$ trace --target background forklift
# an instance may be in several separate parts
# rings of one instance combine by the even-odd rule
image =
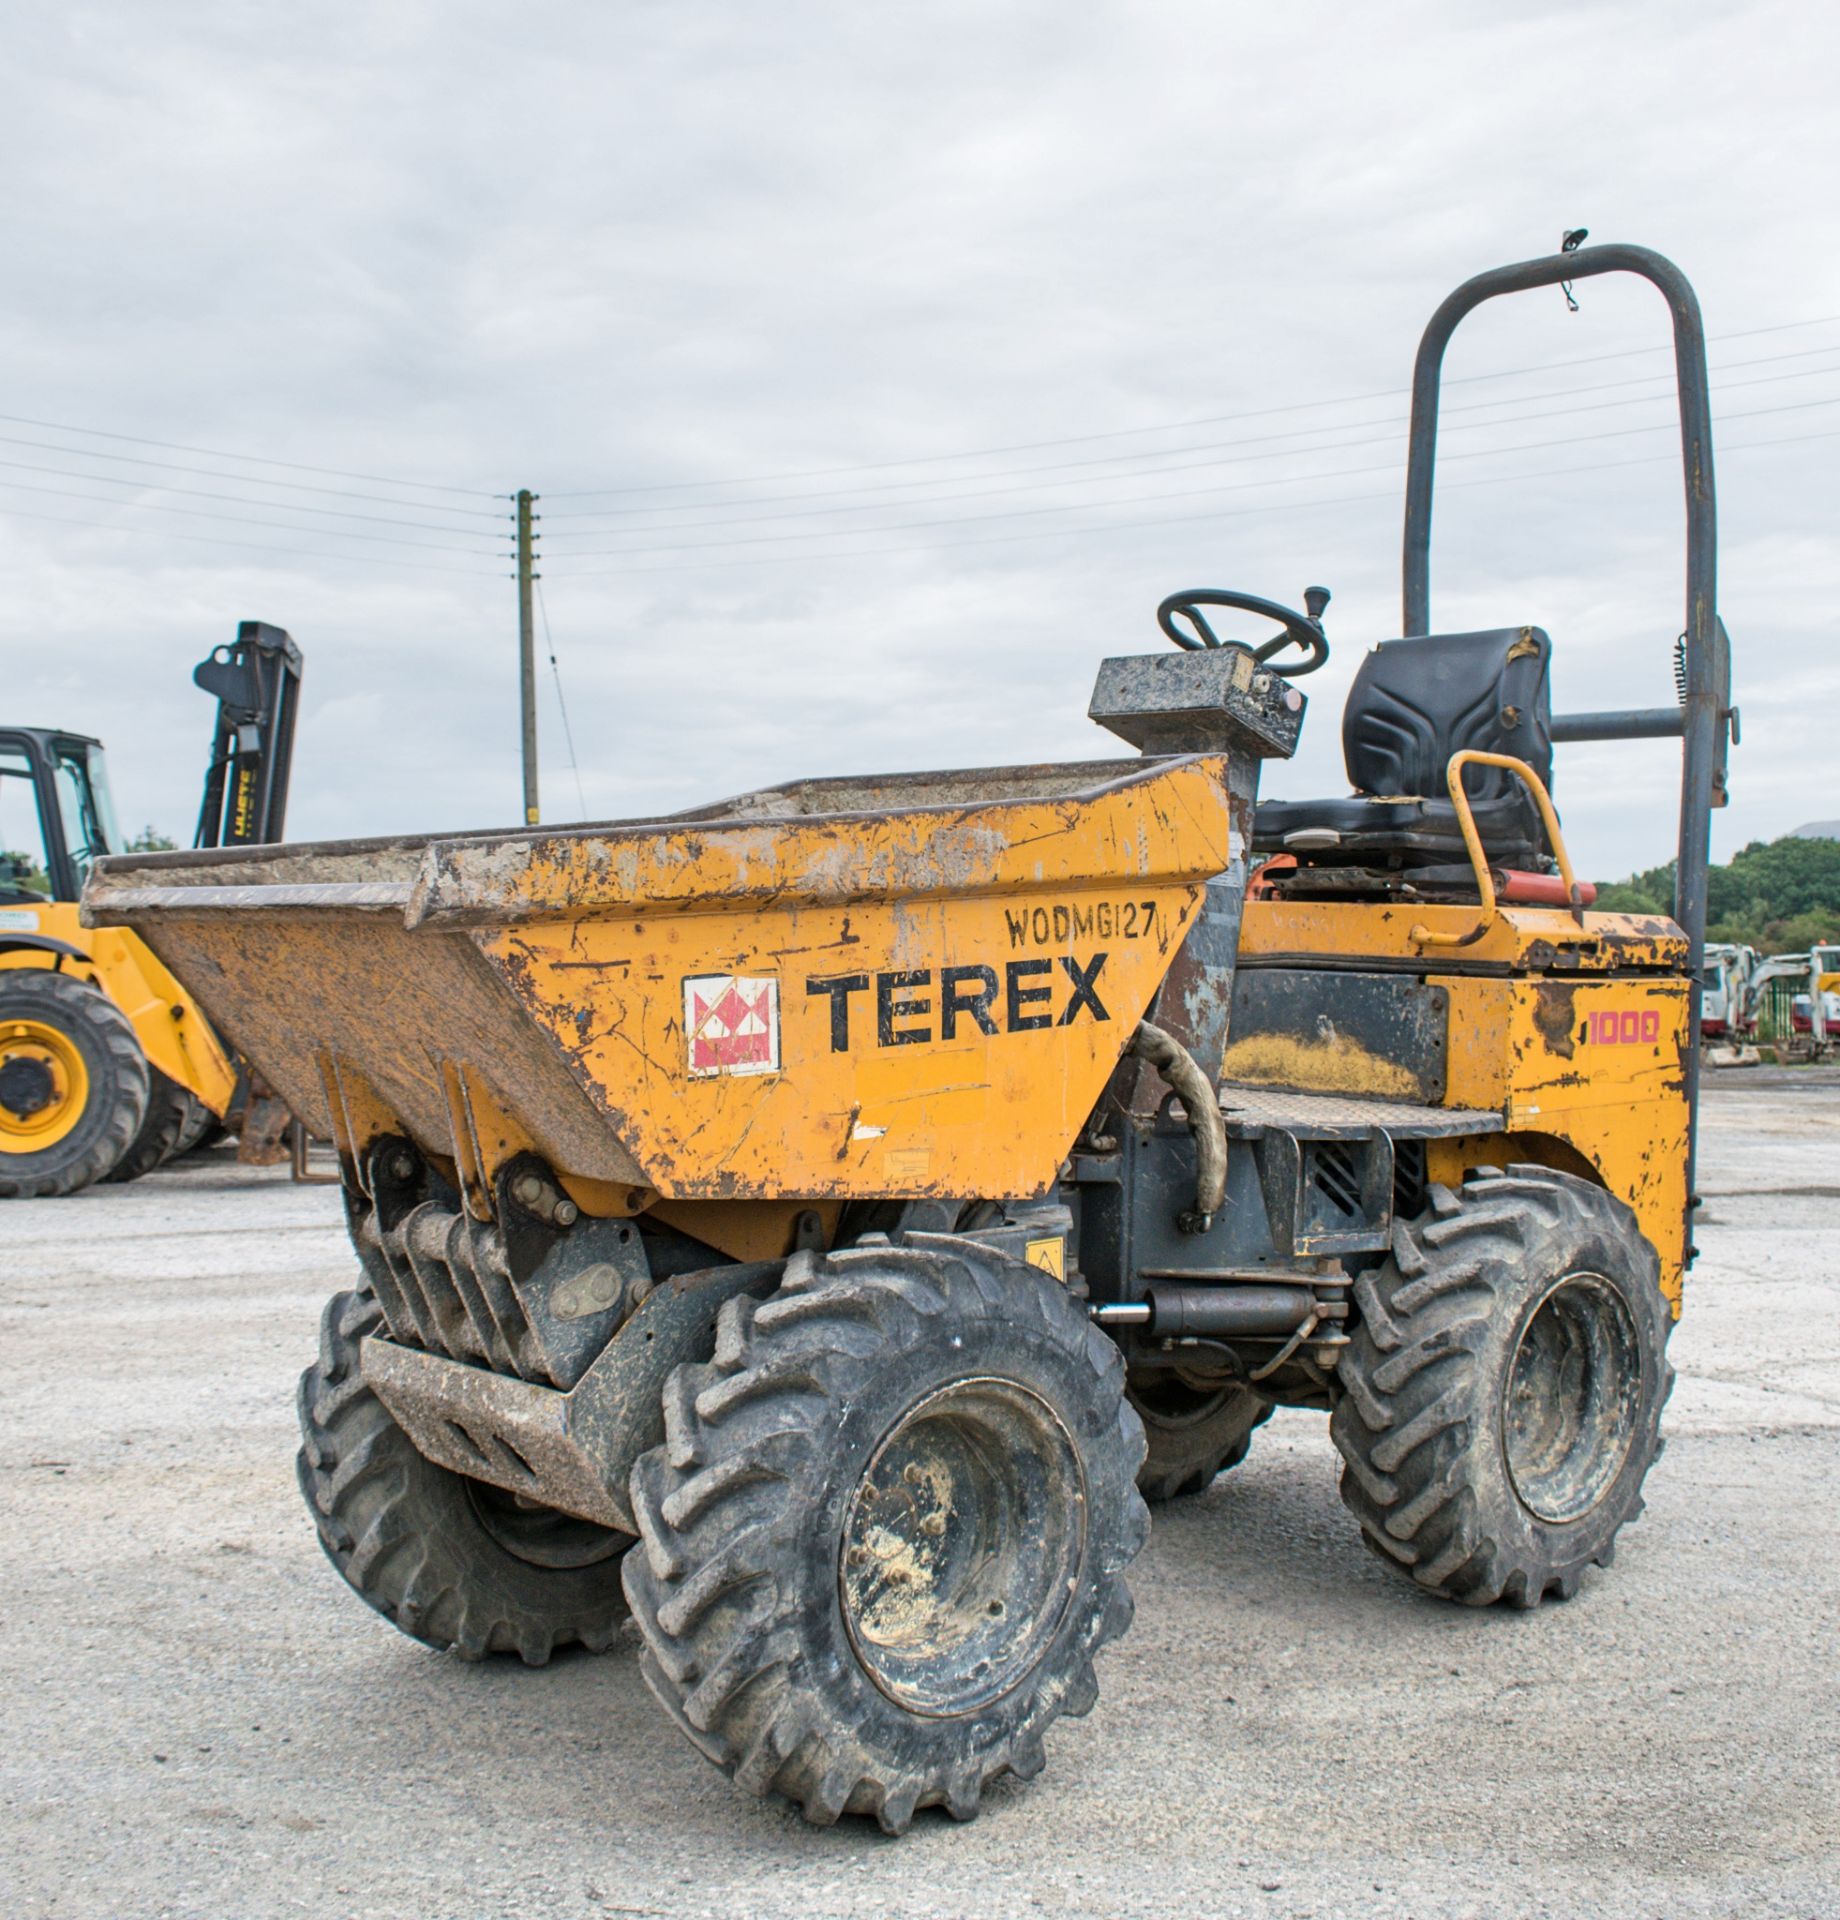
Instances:
[[[100,741],[67,731],[0,725],[0,1142],[0,1198],[69,1194],[101,1179],[130,1180],[201,1142],[240,1097],[238,1069],[190,995],[137,935],[116,929],[81,929],[77,901],[94,861],[121,848]],[[219,702],[195,845],[245,846],[281,838],[303,661],[297,646],[281,629],[249,620],[195,669],[194,679]]]
[[[300,1486],[328,1557],[355,1591],[409,1635],[469,1658],[610,1645],[632,1617],[647,1682],[680,1732],[746,1789],[785,1793],[815,1822],[866,1813],[898,1832],[922,1805],[970,1818],[992,1778],[1038,1771],[1046,1728],[1095,1704],[1094,1654],[1132,1621],[1125,1573],[1148,1532],[1144,1498],[1207,1483],[1271,1404],[1327,1409],[1349,1507],[1385,1563],[1426,1593],[1473,1606],[1571,1597],[1639,1510],[1671,1376],[1664,1349],[1688,1264],[1709,808],[1724,795],[1728,654],[1716,611],[1710,414],[1700,316],[1685,277],[1651,251],[1608,245],[1483,274],[1439,307],[1417,356],[1407,494],[1404,635],[1367,653],[1342,715],[1351,797],[1258,804],[1260,762],[1293,752],[1307,705],[1298,680],[1328,657],[1320,588],[1297,610],[1241,592],[1172,595],[1160,619],[1181,650],[1105,660],[1090,708],[1140,759],[799,781],[658,821],[100,861],[84,898],[92,923],[135,927],[308,1122],[336,1140],[359,1284],[330,1301],[300,1393]],[[1663,292],[1675,327],[1688,505],[1688,610],[1679,708],[1552,717],[1549,640],[1537,626],[1435,634],[1427,567],[1440,365],[1454,325],[1488,297],[1608,272],[1638,273]],[[1675,917],[1587,913],[1548,794],[1554,741],[1670,737],[1684,740]],[[1257,647],[1215,635],[1216,606],[1278,622]]]

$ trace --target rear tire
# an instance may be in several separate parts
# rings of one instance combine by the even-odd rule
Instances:
[[[129,1020],[101,990],[72,976],[36,967],[0,970],[0,1199],[69,1195],[111,1175],[139,1132],[149,1106],[150,1069]]]
[[[630,1487],[644,1547],[625,1561],[625,1583],[644,1642],[643,1675],[680,1730],[743,1788],[787,1795],[816,1824],[872,1813],[888,1833],[904,1832],[916,1808],[943,1804],[956,1819],[972,1818],[987,1783],[1008,1771],[1029,1778],[1043,1765],[1042,1736],[1056,1718],[1089,1712],[1097,1697],[1092,1656],[1129,1625],[1133,1607],[1122,1575],[1147,1536],[1147,1514],[1133,1482],[1144,1449],[1139,1421],[1124,1398],[1121,1356],[1060,1287],[1035,1269],[962,1241],[948,1250],[869,1247],[792,1257],[779,1292],[764,1302],[743,1294],[723,1307],[711,1363],[678,1367],[665,1389],[666,1443],[636,1461]]]
[[[186,1097],[186,1110],[175,1145],[169,1158],[178,1159],[204,1144],[222,1126],[217,1117],[197,1096],[188,1093]]]
[[[1271,1417],[1272,1406],[1244,1388],[1189,1384],[1171,1369],[1144,1369],[1130,1383],[1129,1396],[1144,1426],[1148,1449],[1137,1483],[1146,1501],[1156,1504],[1201,1493],[1221,1473],[1239,1465],[1247,1457],[1253,1431]]]
[[[1430,1592],[1470,1605],[1537,1606],[1547,1593],[1570,1599],[1589,1565],[1609,1566],[1618,1531],[1642,1511],[1642,1482],[1660,1450],[1659,1420],[1674,1375],[1664,1356],[1670,1316],[1658,1283],[1659,1260],[1626,1206],[1585,1179],[1522,1165],[1504,1174],[1484,1168],[1457,1193],[1433,1186],[1428,1214],[1395,1230],[1392,1257],[1354,1284],[1360,1318],[1337,1371],[1342,1391],[1330,1427],[1344,1464],[1340,1490],[1370,1545],[1397,1571]]]
[[[361,1378],[360,1342],[383,1325],[381,1312],[367,1291],[333,1295],[322,1317],[319,1361],[301,1377],[297,1403],[303,1441],[297,1460],[298,1480],[328,1558],[357,1595],[414,1639],[473,1661],[492,1653],[517,1653],[527,1665],[542,1666],[555,1649],[576,1642],[597,1653],[612,1643],[627,1615],[618,1569],[632,1538],[549,1509],[530,1505],[430,1462],[420,1453]]]
[[[193,1096],[159,1069],[149,1066],[149,1101],[142,1123],[120,1160],[106,1177],[113,1182],[128,1182],[151,1172],[175,1155]]]

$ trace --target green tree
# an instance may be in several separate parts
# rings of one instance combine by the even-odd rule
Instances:
[[[130,852],[153,852],[174,850],[177,844],[173,839],[157,830],[149,823],[143,827],[140,832],[127,840],[124,850]]]
[[[1669,914],[1672,909],[1671,887],[1665,896],[1642,885],[1640,875],[1625,882],[1602,883],[1597,888],[1596,909],[1600,911],[1635,914]]]
[[[38,863],[37,856],[27,852],[0,850],[0,892],[21,891],[48,896],[50,891],[48,877]]]
[[[1726,865],[1713,865],[1708,872],[1708,938],[1751,945],[1767,951],[1794,951],[1840,939],[1840,839],[1791,837],[1748,844]],[[1669,863],[1599,887],[1599,910],[1626,912],[1671,912],[1674,887],[1674,863]]]

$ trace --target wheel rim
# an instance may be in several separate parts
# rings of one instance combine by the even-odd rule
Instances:
[[[1012,1381],[978,1378],[955,1383],[923,1399],[883,1438],[853,1494],[844,1530],[839,1578],[843,1614],[855,1654],[875,1686],[898,1705],[929,1717],[951,1717],[980,1710],[1021,1684],[1047,1651],[1069,1606],[1085,1553],[1087,1522],[1085,1474],[1068,1429],[1043,1399]]]
[[[503,1551],[531,1565],[555,1570],[582,1569],[621,1554],[632,1544],[631,1537],[487,1484],[469,1479],[466,1483],[467,1498],[480,1525]]]
[[[1505,1381],[1502,1432],[1507,1468],[1518,1498],[1539,1520],[1565,1525],[1587,1515],[1607,1494],[1631,1454],[1639,1419],[1640,1365],[1634,1319],[1618,1290],[1602,1275],[1583,1271],[1565,1276],[1546,1292],[1525,1322]]]
[[[51,1147],[73,1131],[81,1119],[89,1097],[89,1074],[81,1052],[69,1035],[49,1023],[32,1020],[11,1020],[0,1023],[0,1151],[27,1153]]]

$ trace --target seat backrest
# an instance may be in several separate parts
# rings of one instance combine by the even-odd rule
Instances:
[[[1466,748],[1508,754],[1525,761],[1551,790],[1552,756],[1548,635],[1536,626],[1472,633],[1405,638],[1377,645],[1364,659],[1348,695],[1343,718],[1344,762],[1351,785],[1360,793],[1385,797],[1415,796],[1444,801],[1448,761]],[[1523,790],[1511,774],[1495,768],[1477,768],[1467,776],[1466,791],[1477,800],[1498,799]]]

